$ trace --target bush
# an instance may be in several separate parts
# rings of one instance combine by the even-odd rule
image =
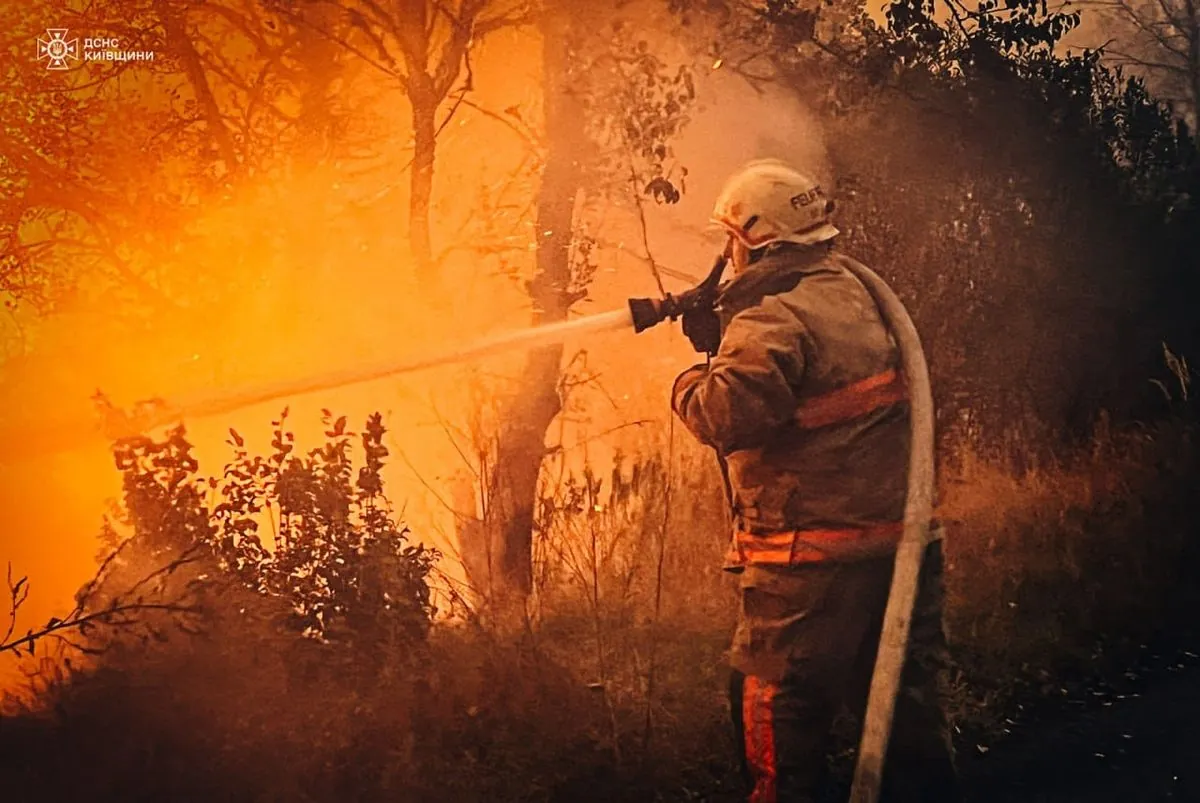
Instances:
[[[350,452],[352,433],[346,430],[346,420],[325,412],[327,443],[301,458],[293,454],[294,435],[284,429],[287,410],[274,425],[271,455],[249,457],[240,434],[230,431],[235,458],[225,469],[220,489],[222,501],[213,509],[212,547],[222,569],[256,592],[287,600],[292,610],[287,626],[305,635],[328,641],[351,641],[360,646],[381,638],[423,640],[435,611],[428,578],[438,558],[437,552],[409,542],[409,531],[393,521],[380,472],[388,452],[382,441],[384,430],[380,413],[371,415],[360,437],[365,459],[355,480]],[[258,532],[264,515],[272,527],[270,547],[265,546]]]

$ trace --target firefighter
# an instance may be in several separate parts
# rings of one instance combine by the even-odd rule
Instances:
[[[839,230],[830,222],[834,206],[817,182],[778,160],[750,162],[728,180],[716,203],[712,220],[726,231],[734,276],[711,308],[686,313],[682,327],[697,351],[712,358],[679,374],[672,389],[672,409],[697,439],[716,450],[724,474],[736,531],[725,568],[740,575],[740,606],[731,652],[731,709],[752,803],[814,801],[824,786],[831,728],[841,705],[863,714],[889,590],[895,549],[903,529],[910,433],[907,399],[898,349],[869,293],[846,267],[851,258],[834,249]],[[947,656],[943,628],[940,542],[928,546],[885,771],[883,801],[931,803],[958,801],[958,784],[938,687]]]

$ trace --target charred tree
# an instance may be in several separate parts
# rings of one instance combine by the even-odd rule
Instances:
[[[484,532],[490,547],[490,586],[493,600],[503,606],[523,601],[532,589],[532,538],[538,476],[547,451],[546,432],[562,408],[559,386],[563,348],[557,344],[530,352],[521,375],[517,392],[508,400],[498,435],[492,475],[488,482]],[[536,230],[539,236],[535,275],[527,286],[532,305],[532,322],[536,325],[565,319],[578,294],[573,291],[570,257],[575,199],[582,185],[579,156],[586,147],[585,115],[578,92],[572,91],[571,58],[579,30],[566,4],[547,3],[539,24],[543,47],[544,103],[544,128],[548,151],[538,197]]]
[[[671,141],[686,123],[695,93],[690,70],[683,64],[671,69],[644,31],[611,7],[582,8],[549,2],[541,19],[545,158],[534,223],[538,246],[534,277],[526,287],[533,309],[534,326],[566,319],[573,303],[585,297],[596,266],[591,257],[598,241],[580,231],[580,216],[599,207],[630,214],[629,225],[645,228],[644,203],[670,204],[680,199],[686,169],[676,163]],[[482,520],[459,521],[463,558],[476,590],[503,616],[518,612],[515,608],[533,589],[533,539],[537,526],[539,476],[548,453],[547,430],[563,409],[565,388],[562,346],[530,352],[520,378],[518,393],[502,409],[489,464],[479,484],[485,501]]]

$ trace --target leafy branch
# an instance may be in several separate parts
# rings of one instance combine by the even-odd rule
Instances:
[[[145,575],[124,592],[110,597],[106,603],[96,608],[91,605],[119,562],[119,558],[134,538],[124,541],[104,559],[92,580],[77,593],[75,607],[63,617],[51,617],[40,627],[28,629],[24,635],[14,637],[19,614],[29,595],[28,577],[13,579],[12,564],[8,565],[6,579],[9,599],[8,624],[0,645],[0,654],[8,653],[33,655],[39,642],[50,639],[86,654],[98,654],[104,650],[86,641],[96,629],[101,627],[137,633],[145,640],[152,637],[161,640],[162,634],[149,621],[150,615],[165,614],[178,619],[186,630],[190,620],[200,616],[201,608],[188,597],[195,585],[190,582],[181,594],[171,597],[165,596],[166,580],[186,566],[195,563],[200,557],[199,547],[194,547]]]

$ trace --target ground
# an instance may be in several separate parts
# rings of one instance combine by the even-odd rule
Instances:
[[[1058,700],[1040,705],[1032,721],[1014,720],[1011,733],[996,744],[981,746],[965,744],[960,747],[960,766],[971,800],[983,803],[1075,803],[1113,801],[1200,801],[1200,731],[1194,726],[1200,714],[1200,658],[1188,650],[1149,655],[1117,681],[1069,691]]]

